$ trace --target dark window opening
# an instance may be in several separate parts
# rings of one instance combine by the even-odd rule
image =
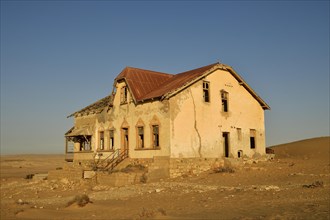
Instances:
[[[222,107],[222,111],[224,112],[228,112],[228,93],[224,91],[221,92]]]
[[[144,148],[144,127],[139,127],[137,128],[138,132],[138,148]]]
[[[224,150],[225,157],[229,157],[229,133],[227,132],[223,132],[222,137],[223,135]]]
[[[251,149],[255,149],[255,137],[250,137],[250,147]]]
[[[256,138],[255,140],[256,136],[256,130],[252,129],[250,131],[250,147],[251,149],[255,149],[256,147]]]
[[[109,133],[109,149],[113,150],[114,148],[114,130],[110,130]]]
[[[204,102],[210,102],[209,89],[209,82],[204,81],[203,84],[203,96]]]
[[[243,152],[244,151],[240,150],[238,152],[238,158],[241,158],[243,156]]]
[[[153,138],[152,143],[153,141],[153,146],[154,148],[158,148],[159,146],[159,127],[158,125],[154,125],[152,127],[153,131],[153,135],[152,136]]]

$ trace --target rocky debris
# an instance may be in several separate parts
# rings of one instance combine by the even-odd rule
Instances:
[[[36,173],[38,174],[34,174],[32,178],[34,180],[47,180],[48,176],[48,173],[40,173],[42,174]]]
[[[82,194],[84,195],[78,195],[73,198],[73,199],[68,202],[67,206],[71,206],[72,204],[76,204],[80,207],[83,207],[89,203],[93,203],[90,199],[86,194]]]
[[[155,192],[158,193],[164,190],[162,189],[155,189]]]
[[[137,219],[153,219],[158,217],[156,216],[165,216],[167,215],[165,210],[162,208],[158,208],[157,210],[151,209],[147,209],[143,207],[142,211],[138,215],[139,218]]]
[[[323,181],[316,181],[311,184],[303,185],[304,188],[312,188],[323,187],[324,186]]]
[[[17,204],[21,205],[30,204],[28,202],[21,200],[23,199],[18,199],[16,202]]]

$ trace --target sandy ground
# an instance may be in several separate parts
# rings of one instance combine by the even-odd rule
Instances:
[[[236,168],[233,173],[229,172],[216,173],[210,171],[197,176],[165,180],[158,182],[119,187],[111,187],[103,185],[93,185],[87,182],[75,183],[67,179],[56,181],[23,179],[27,174],[36,173],[42,173],[63,166],[64,156],[60,155],[33,155],[1,156],[1,220],[6,219],[330,219],[330,176],[329,145],[330,137],[307,140],[273,147],[277,156],[273,161],[255,163]],[[91,202],[82,207],[75,204],[67,205],[76,195],[87,194]]]

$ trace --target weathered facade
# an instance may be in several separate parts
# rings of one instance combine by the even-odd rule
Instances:
[[[126,157],[140,159],[159,157],[167,157],[172,159],[185,158],[210,158],[208,159],[249,157],[265,154],[265,133],[264,110],[271,109],[231,67],[220,63],[210,65],[175,75],[127,67],[116,77],[112,93],[108,96],[85,108],[70,115],[74,117],[74,127],[65,134],[66,140],[66,149],[68,153],[68,143],[73,141],[73,160],[89,160],[96,157],[105,159],[116,151],[125,152]]]

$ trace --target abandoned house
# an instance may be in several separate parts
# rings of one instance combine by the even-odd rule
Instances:
[[[74,126],[65,134],[67,155],[71,155],[71,161],[78,161],[91,160],[95,158],[106,160],[118,158],[139,160],[160,158],[165,159],[169,163],[186,160],[191,162],[186,166],[191,167],[199,161],[209,161],[209,165],[215,161],[230,158],[252,157],[256,155],[265,155],[265,133],[264,110],[270,109],[266,102],[258,96],[254,90],[229,66],[221,63],[217,63],[177,74],[170,74],[135,68],[127,67],[114,79],[113,89],[110,95],[72,114],[67,117],[74,117]]]

